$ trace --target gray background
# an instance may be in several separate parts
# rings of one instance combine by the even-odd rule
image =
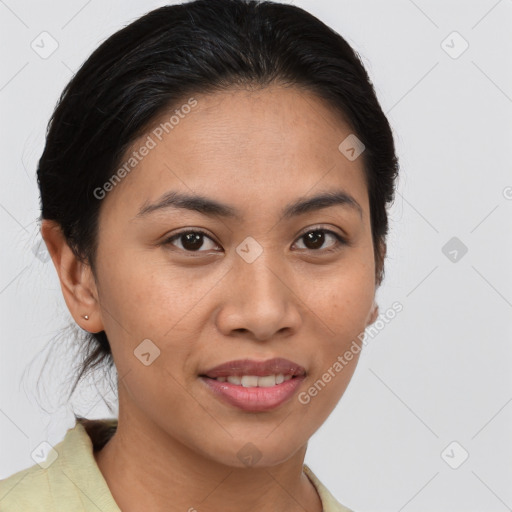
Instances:
[[[377,294],[382,313],[398,300],[404,309],[367,343],[350,386],[335,411],[310,442],[306,461],[339,501],[358,511],[503,511],[512,509],[512,371],[512,270],[512,178],[510,153],[512,129],[512,1],[336,0],[294,0],[341,33],[361,55],[394,130],[401,167],[397,198],[392,210],[385,282]],[[69,404],[65,401],[73,373],[74,356],[71,332],[51,341],[71,319],[61,296],[57,275],[44,250],[38,253],[38,194],[34,171],[43,146],[46,124],[62,89],[89,54],[109,35],[150,9],[169,2],[141,1],[60,0],[51,2],[0,0],[0,110],[1,114],[0,269],[1,358],[0,363],[0,479],[34,463],[30,453],[44,441],[56,445],[73,423],[72,410],[90,417],[111,416],[99,393],[113,397],[104,378],[81,387]],[[468,459],[456,469],[461,460],[467,451]],[[39,379],[46,356],[50,359]]]

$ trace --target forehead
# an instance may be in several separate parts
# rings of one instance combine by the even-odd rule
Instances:
[[[136,208],[170,190],[193,192],[235,205],[241,210],[247,207],[266,208],[270,205],[280,205],[319,189],[340,188],[354,196],[364,209],[368,209],[362,157],[351,161],[339,149],[340,143],[353,133],[348,124],[321,99],[310,92],[292,87],[273,86],[262,89],[254,90],[231,89],[210,94],[194,95],[158,117],[127,152],[121,166],[131,160],[134,165],[119,184],[108,195],[104,208],[123,206],[135,215]]]

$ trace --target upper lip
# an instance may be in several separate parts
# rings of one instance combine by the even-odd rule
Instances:
[[[274,358],[264,361],[259,361],[246,359],[242,360],[234,360],[219,365],[206,371],[201,375],[212,378],[234,376],[241,376],[245,375],[262,376],[279,374],[297,376],[302,376],[306,374],[305,368],[289,360],[282,358]]]

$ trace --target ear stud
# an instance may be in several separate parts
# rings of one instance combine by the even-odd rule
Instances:
[[[83,318],[86,320],[90,319],[89,318],[89,316],[87,315],[83,315]]]

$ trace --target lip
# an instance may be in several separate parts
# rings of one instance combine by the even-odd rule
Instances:
[[[263,376],[275,374],[291,375],[297,377],[302,377],[306,375],[306,370],[298,364],[283,358],[275,358],[264,361],[259,361],[247,359],[230,361],[219,365],[206,371],[199,376],[204,377],[209,377],[212,379],[219,377],[226,377],[235,375],[242,376],[246,375]]]
[[[213,394],[217,398],[226,403],[248,412],[262,412],[274,409],[285,403],[294,395],[306,376],[306,370],[298,364],[283,358],[274,358],[264,361],[259,361],[246,359],[230,361],[212,368],[199,376],[201,380]],[[257,376],[264,376],[272,374],[292,375],[291,379],[270,387],[245,387],[227,382],[220,382],[214,379],[220,377],[252,375]]]
[[[297,376],[274,386],[268,387],[245,387],[225,382],[220,382],[214,379],[204,376],[200,376],[200,378],[214,394],[218,398],[231,405],[248,412],[262,412],[271,410],[277,408],[293,396],[306,376]]]

